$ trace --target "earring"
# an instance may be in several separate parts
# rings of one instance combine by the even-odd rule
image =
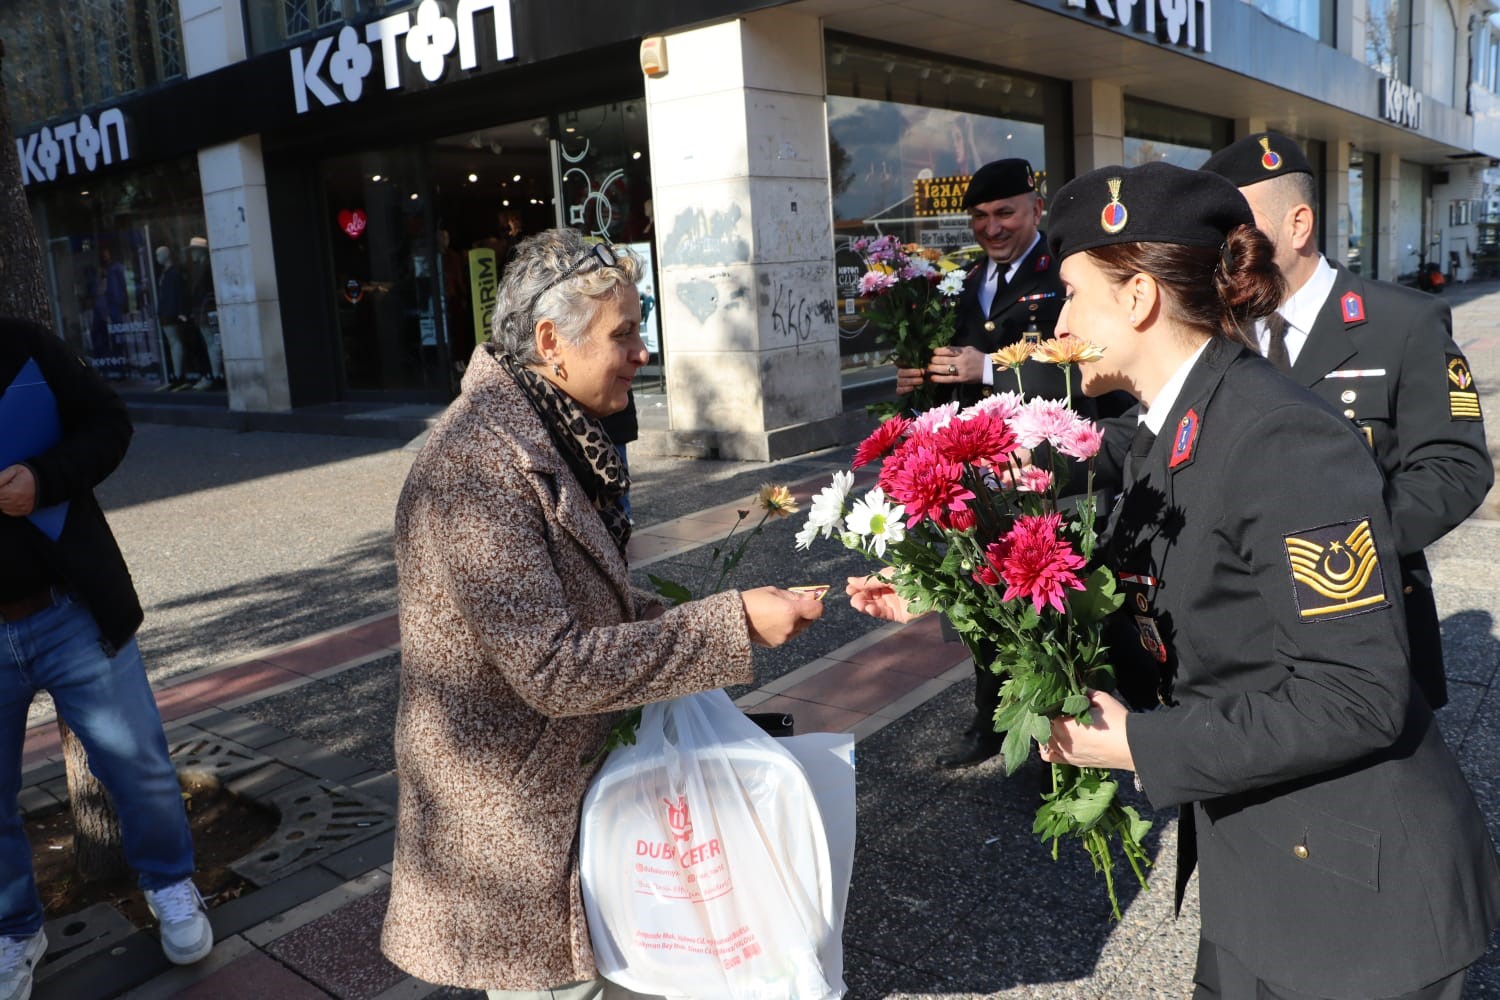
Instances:
[[[553,361],[551,364],[552,371],[555,376],[561,376],[561,366],[557,362]]]
[[[1133,312],[1129,314],[1128,321],[1132,326],[1136,324],[1136,316]]]

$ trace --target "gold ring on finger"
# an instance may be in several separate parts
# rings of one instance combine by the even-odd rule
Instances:
[[[951,375],[956,375],[958,370],[956,365],[950,364],[948,367],[948,373],[951,377]]]

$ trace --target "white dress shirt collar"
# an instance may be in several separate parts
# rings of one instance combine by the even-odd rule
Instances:
[[[1149,409],[1141,415],[1140,422],[1145,423],[1154,434],[1159,434],[1181,391],[1192,368],[1208,345],[1211,340],[1206,340],[1179,367],[1158,392]]]

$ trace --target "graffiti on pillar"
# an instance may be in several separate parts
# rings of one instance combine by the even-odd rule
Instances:
[[[727,271],[678,282],[675,292],[677,298],[700,324],[706,323],[715,313],[743,307],[747,296],[746,290]]]
[[[676,216],[672,229],[662,243],[663,261],[665,265],[699,265],[708,266],[750,261],[749,242],[737,232],[744,211],[736,203],[725,210],[709,213],[700,208],[686,208]]]

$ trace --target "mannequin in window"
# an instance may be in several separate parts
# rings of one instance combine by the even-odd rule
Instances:
[[[157,314],[163,337],[166,343],[170,368],[166,388],[175,390],[188,386],[184,371],[185,339],[188,306],[185,279],[169,246],[164,245],[156,247],[155,256],[158,270],[157,283]]]

